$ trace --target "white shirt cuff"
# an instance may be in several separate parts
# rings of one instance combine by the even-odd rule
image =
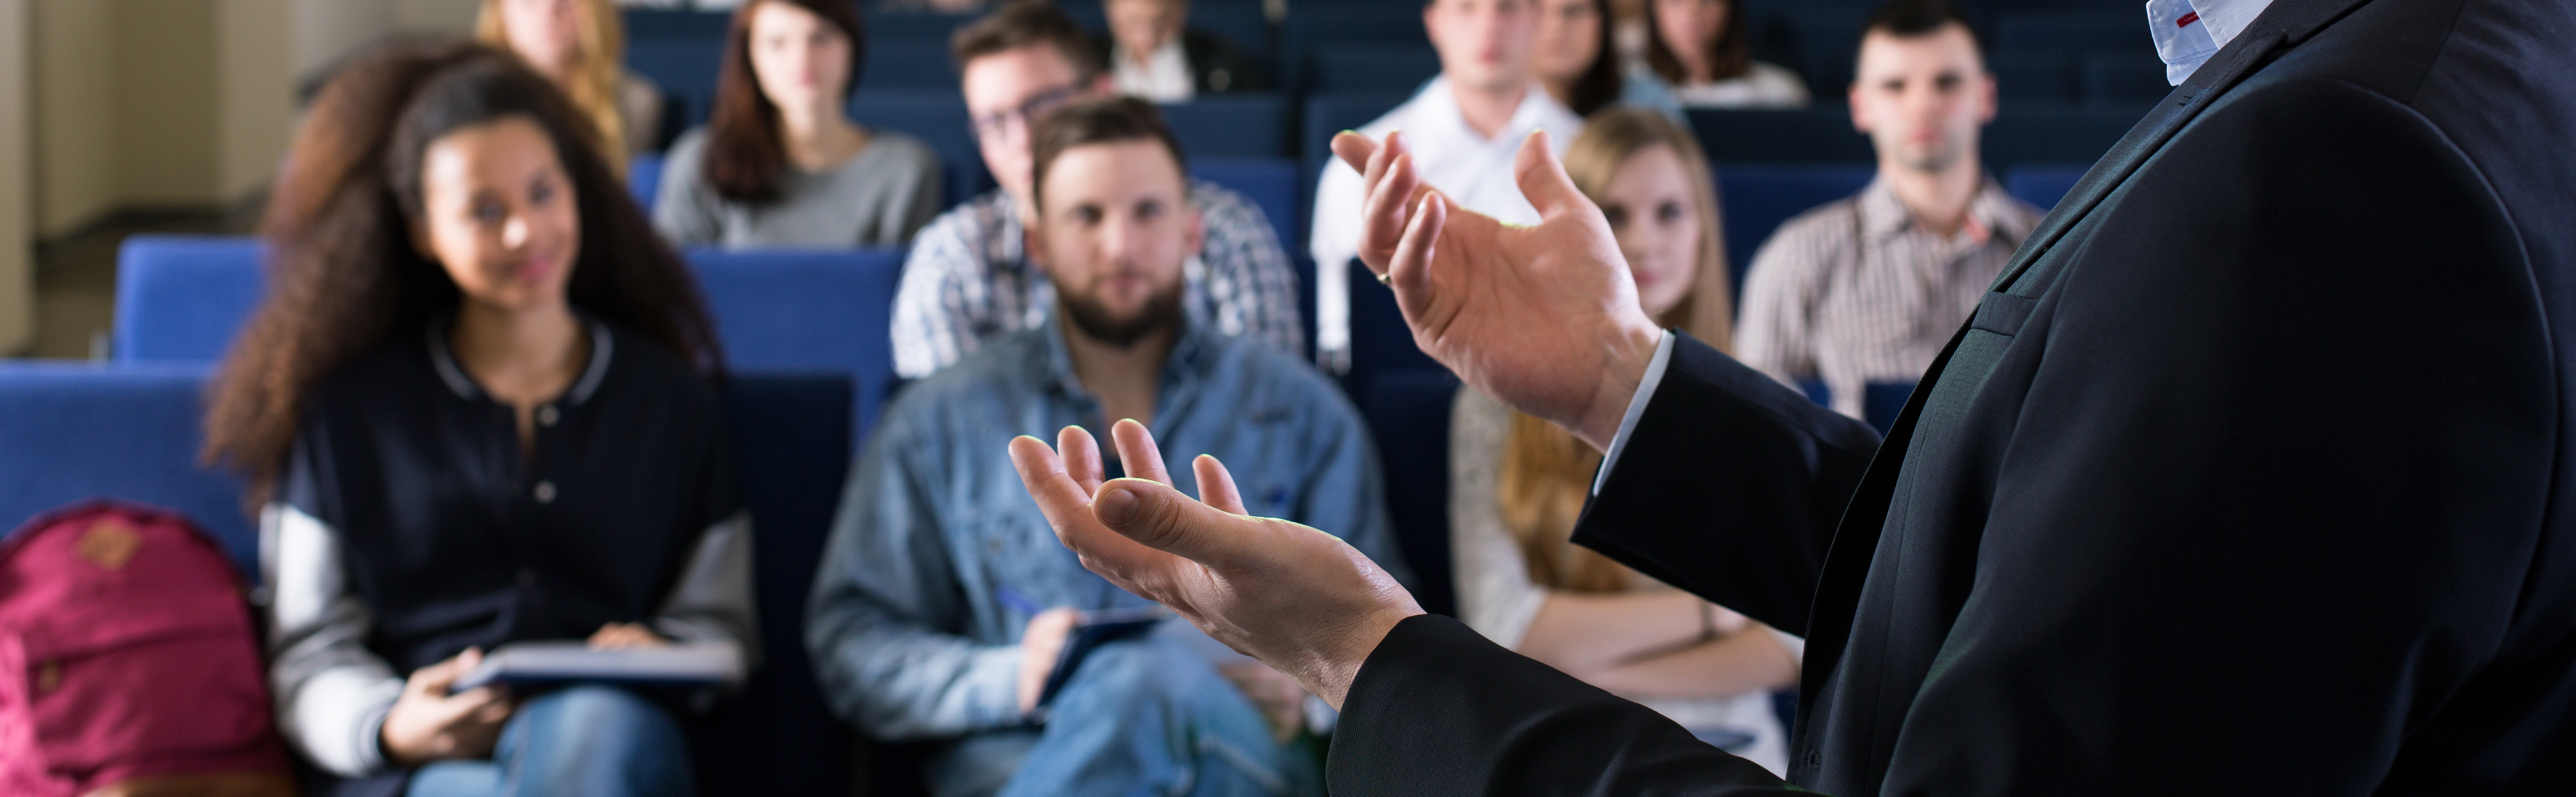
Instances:
[[[1636,390],[1602,462],[1590,492],[1597,495],[1620,456],[1629,437],[1665,373],[1677,338],[1669,329],[1663,333],[1655,352]]]

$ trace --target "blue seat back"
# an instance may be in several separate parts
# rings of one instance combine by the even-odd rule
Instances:
[[[1377,381],[1397,373],[1448,373],[1446,367],[1423,352],[1414,341],[1391,290],[1378,282],[1364,265],[1355,259],[1346,262],[1349,296],[1350,364],[1342,379],[1346,392],[1356,400],[1366,400]]]
[[[1381,462],[1388,508],[1400,551],[1415,578],[1414,596],[1426,611],[1454,616],[1456,610],[1450,551],[1449,497],[1451,408],[1460,382],[1446,370],[1383,373],[1369,385],[1361,406],[1375,440]]]
[[[261,265],[265,249],[255,238],[239,237],[139,235],[128,237],[120,246],[111,356],[118,362],[160,361],[209,363],[219,360],[264,293]]]
[[[1272,93],[1234,93],[1204,96],[1187,103],[1164,105],[1159,108],[1189,158],[1276,158],[1288,156],[1288,105],[1285,96]]]
[[[2007,104],[2024,100],[2066,102],[2078,98],[2073,57],[2068,50],[2057,48],[1998,50],[1987,54],[1987,68],[1997,81],[1999,97]]]
[[[703,736],[701,782],[728,785],[728,793],[836,797],[847,794],[849,731],[829,713],[804,645],[806,604],[854,451],[849,427],[855,395],[850,379],[839,375],[737,374],[726,381],[723,400],[744,497],[755,521],[755,580],[764,667],[735,701],[710,718],[711,732]]]
[[[244,506],[241,481],[199,465],[206,366],[169,364],[112,368],[14,363],[0,366],[0,531],[17,527],[35,514],[77,501],[105,497],[156,505],[185,513],[213,534],[250,583],[258,579],[256,529]]]
[[[2089,103],[2074,106],[2030,104],[2022,107],[2006,106],[1982,132],[1981,147],[1986,168],[2000,173],[2020,164],[2091,164],[2135,126],[2154,101],[2145,102],[2117,103]]]
[[[1828,104],[1802,110],[1757,110],[1691,109],[1686,114],[1694,133],[1711,161],[1875,163],[1875,152],[1867,138],[1854,129],[1850,115],[1842,105]]]
[[[900,41],[879,39],[869,44],[861,70],[859,86],[860,90],[881,89],[957,90],[959,78],[952,65],[947,41]]]
[[[1788,219],[1821,205],[1858,193],[1875,175],[1875,166],[1862,164],[1738,163],[1724,163],[1715,167],[1733,295],[1741,297],[1743,280],[1759,247]]]
[[[1358,129],[1404,103],[1413,94],[1409,88],[1401,91],[1345,92],[1313,95],[1306,99],[1301,147],[1301,190],[1296,242],[1291,248],[1302,251],[1310,228],[1313,193],[1331,153],[1329,149],[1331,138],[1340,131]]]
[[[962,95],[952,87],[945,89],[877,90],[863,91],[852,97],[846,109],[849,116],[864,125],[906,133],[924,141],[942,161],[947,204],[955,205],[991,189],[996,185],[985,168]]]
[[[2064,47],[2083,48],[2152,46],[2151,37],[2135,10],[2076,10],[2017,9],[2001,12],[1994,26],[1994,41],[1998,48]]]
[[[624,34],[629,41],[672,38],[720,41],[728,31],[732,14],[725,12],[629,8],[622,11]]]
[[[2080,78],[2084,99],[2097,102],[2151,102],[2159,100],[2172,92],[2173,86],[2168,82],[2166,67],[2153,48],[2129,47],[2095,49],[2082,54],[2080,66]]]
[[[653,213],[665,162],[661,155],[639,155],[629,159],[628,192],[649,219]]]
[[[894,381],[889,338],[891,303],[905,254],[902,250],[780,250],[693,250],[687,253],[715,318],[732,368],[750,371],[797,371],[847,374],[857,382],[855,440],[864,437]]]
[[[1292,162],[1281,158],[1259,159],[1192,159],[1190,166],[1193,177],[1228,188],[1252,200],[1271,224],[1283,248],[1288,251],[1303,250],[1302,241],[1291,238],[1297,207],[1296,199],[1299,191],[1296,165]]]
[[[1418,88],[1441,72],[1437,53],[1424,42],[1324,42],[1313,49],[1306,66],[1308,73],[1304,85],[1307,91],[1408,91]]]
[[[1305,93],[1306,88],[1303,84],[1308,64],[1318,60],[1318,48],[1328,44],[1354,42],[1378,42],[1420,46],[1429,40],[1421,22],[1422,6],[1416,3],[1377,2],[1340,4],[1295,4],[1282,26],[1279,64],[1284,89],[1293,94]]]
[[[653,82],[665,95],[665,114],[681,119],[681,126],[704,122],[709,114],[723,59],[724,39],[719,35],[706,38],[684,36],[633,38],[627,44],[625,62],[627,68]]]
[[[2053,209],[2090,168],[2082,165],[2042,165],[2019,166],[2006,173],[2003,181],[2007,191],[2016,197],[2045,211]]]

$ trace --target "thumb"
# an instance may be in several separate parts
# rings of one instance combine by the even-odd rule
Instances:
[[[1248,555],[1255,555],[1266,524],[1264,520],[1231,514],[1189,498],[1170,486],[1144,479],[1122,478],[1106,483],[1092,505],[1095,518],[1109,528],[1144,545],[1217,568]]]
[[[1560,161],[1553,152],[1550,134],[1543,129],[1537,129],[1525,138],[1516,154],[1514,171],[1518,185],[1525,197],[1543,218],[1553,216],[1563,210],[1581,206],[1589,201],[1573,184]]]

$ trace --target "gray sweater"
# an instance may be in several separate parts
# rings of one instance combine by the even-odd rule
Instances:
[[[656,227],[677,246],[770,247],[895,247],[907,245],[915,232],[940,211],[942,171],[937,156],[921,141],[897,132],[871,129],[868,145],[843,164],[821,173],[789,168],[781,178],[781,198],[754,205],[726,199],[703,179],[703,164],[708,136],[704,126],[689,130],[671,147],[653,209]]]

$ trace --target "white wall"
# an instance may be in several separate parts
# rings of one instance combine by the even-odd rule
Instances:
[[[34,327],[31,237],[31,176],[29,172],[29,108],[27,14],[26,0],[0,0],[0,357],[19,352],[31,343]]]

